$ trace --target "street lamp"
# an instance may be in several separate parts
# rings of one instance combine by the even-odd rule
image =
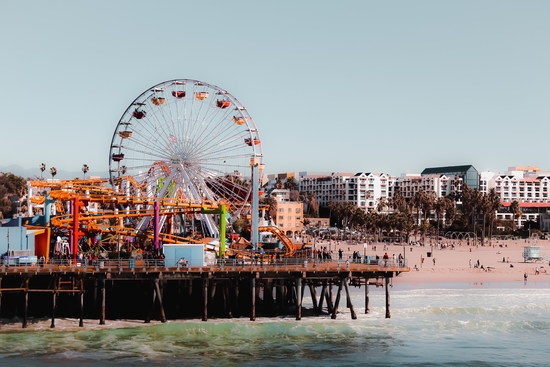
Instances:
[[[83,175],[84,173],[83,178],[85,179],[86,174],[89,170],[89,166],[86,164],[85,163],[82,167]]]

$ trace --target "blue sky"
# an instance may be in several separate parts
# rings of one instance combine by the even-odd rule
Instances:
[[[550,1],[214,1],[23,1],[0,2],[0,137],[0,166],[18,164],[29,169],[43,162],[58,169],[78,171],[84,162],[94,171],[107,171],[110,141],[121,116],[135,98],[152,86],[171,79],[194,79],[217,85],[235,95],[253,117],[262,139],[266,173],[290,171],[417,173],[426,167],[472,163],[480,171],[504,171],[512,165],[535,165],[550,171],[546,153],[550,134],[550,46]]]

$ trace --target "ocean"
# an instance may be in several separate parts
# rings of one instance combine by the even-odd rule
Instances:
[[[78,328],[78,320],[58,318],[55,329],[49,329],[50,320],[33,320],[27,329],[23,330],[19,320],[4,320],[0,332],[0,366],[132,366],[136,365],[169,366],[427,366],[550,366],[550,286],[548,282],[509,283],[447,283],[397,284],[390,290],[391,318],[385,319],[385,294],[383,288],[370,287],[370,314],[364,314],[364,289],[354,289],[352,298],[358,318],[351,321],[349,309],[341,307],[336,321],[329,316],[305,317],[299,322],[292,318],[258,318],[253,323],[246,318],[231,319],[175,321],[146,324],[139,320],[107,321],[107,325],[101,327],[96,320],[86,320],[84,328]],[[312,305],[307,291],[304,298],[304,306]]]

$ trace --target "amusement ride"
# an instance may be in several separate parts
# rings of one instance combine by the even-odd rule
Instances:
[[[277,226],[259,226],[259,187],[263,166],[262,146],[258,129],[245,107],[230,93],[214,85],[191,79],[176,79],[157,84],[139,95],[125,110],[115,128],[109,150],[109,179],[39,180],[29,182],[29,213],[32,206],[41,205],[51,229],[59,234],[66,234],[74,257],[85,240],[107,236],[119,243],[130,238],[132,243],[148,241],[156,253],[162,243],[200,243],[203,238],[218,239],[217,256],[238,255],[238,250],[226,248],[226,233],[237,219],[244,218],[250,223],[250,241],[252,249],[258,249],[259,232],[270,232],[282,243],[281,255],[293,256],[295,247]],[[51,205],[55,206],[55,215],[50,218]]]

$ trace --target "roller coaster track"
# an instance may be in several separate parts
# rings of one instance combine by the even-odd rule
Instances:
[[[291,257],[293,256],[295,252],[295,248],[293,244],[289,238],[285,235],[284,231],[279,228],[275,226],[259,226],[258,229],[259,232],[269,232],[276,236],[282,243],[285,249],[285,256]]]

